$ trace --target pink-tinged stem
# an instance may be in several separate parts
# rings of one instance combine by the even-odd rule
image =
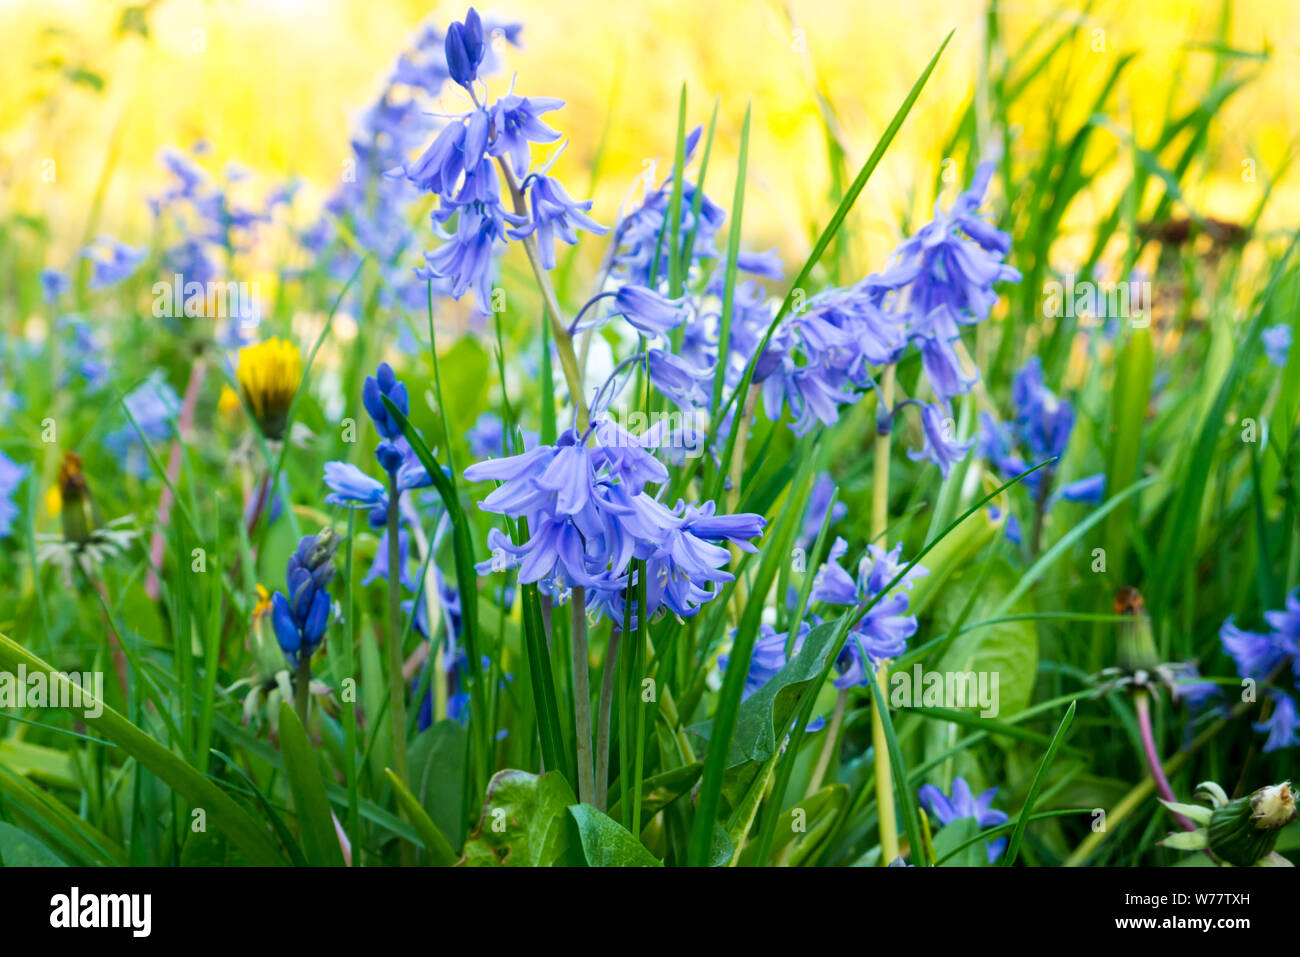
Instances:
[[[1157,792],[1166,802],[1177,803],[1163,768],[1163,764],[1157,752],[1153,734],[1150,712],[1150,698],[1144,690],[1135,695],[1135,705],[1145,759],[1154,780]],[[1175,818],[1185,830],[1192,831],[1197,829],[1196,825],[1181,815],[1175,814]]]
[[[153,601],[159,598],[159,582],[154,571],[162,565],[165,546],[164,532],[168,526],[173,502],[172,489],[178,479],[182,458],[181,443],[188,438],[193,425],[197,403],[206,374],[206,364],[202,358],[197,358],[192,365],[178,420],[177,434],[171,445],[167,469],[169,484],[165,486],[160,497],[158,511],[158,525],[153,534],[150,548],[151,562],[145,586],[148,597]]]

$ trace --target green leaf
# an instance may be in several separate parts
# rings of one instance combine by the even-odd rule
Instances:
[[[0,865],[7,867],[62,867],[68,865],[62,859],[37,839],[8,823],[0,822]]]
[[[322,866],[343,866],[344,862],[319,766],[298,716],[288,701],[281,701],[279,720],[279,733],[286,774],[299,824],[299,839],[308,864]]]
[[[385,775],[396,796],[398,804],[412,825],[429,855],[432,865],[442,867],[451,866],[456,863],[456,855],[447,841],[416,798],[394,773],[391,769],[385,769]]]
[[[592,867],[659,867],[664,866],[627,829],[607,815],[587,804],[574,804],[567,809],[576,823],[583,853],[588,865]]]
[[[505,770],[495,774],[488,786],[480,822],[466,843],[461,863],[468,866],[551,866],[561,861],[569,850],[568,827],[568,807],[577,802],[568,782],[557,772],[548,772],[540,776],[517,770]]]
[[[703,763],[696,762],[664,771],[647,779],[642,783],[641,816],[641,823],[642,828],[660,811],[688,792],[699,778],[703,769]],[[609,809],[609,815],[617,820],[621,817],[622,807],[622,797]]]
[[[1024,709],[1032,696],[1038,663],[1038,630],[1035,621],[1022,619],[1002,621],[966,630],[959,634],[938,661],[926,669],[935,672],[968,672],[998,677],[996,718],[1011,716]],[[980,582],[969,617],[972,622],[985,622],[993,618],[995,609],[1002,611],[999,617],[1032,613],[1034,608],[1028,596],[1022,594],[1014,604],[1004,606],[1005,599],[1013,589],[1014,574],[1005,563],[999,561],[998,566]],[[934,627],[937,634],[948,632],[977,583],[975,573],[958,579],[940,598],[934,614]],[[915,703],[924,703],[919,697],[924,689],[913,688]]]
[[[417,736],[409,749],[408,764],[411,791],[439,831],[450,839],[458,841],[464,834],[463,787],[467,733],[465,727],[449,719],[438,722]]]
[[[934,846],[936,861],[943,862],[944,866],[979,867],[988,865],[988,858],[985,841],[979,839],[981,830],[977,820],[967,817],[958,819],[940,829],[934,836]]]
[[[826,622],[811,629],[799,651],[781,670],[741,703],[729,748],[726,767],[733,768],[750,762],[762,763],[775,754],[779,739],[784,737],[792,720],[799,693],[820,675],[835,641],[835,622]],[[688,727],[687,733],[699,739],[703,747],[709,746],[712,728],[712,721]]]

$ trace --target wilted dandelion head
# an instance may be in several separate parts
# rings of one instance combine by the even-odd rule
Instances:
[[[60,515],[65,540],[71,543],[83,543],[89,540],[97,524],[93,500],[82,467],[81,457],[75,452],[66,451],[59,468],[55,485],[50,496],[51,511]]]
[[[302,377],[302,363],[298,348],[291,342],[275,337],[240,350],[237,379],[244,400],[251,410],[264,436],[271,441],[283,439],[290,408]]]
[[[61,568],[67,581],[73,581],[73,569],[77,567],[88,576],[93,575],[103,563],[124,553],[130,548],[138,533],[132,526],[134,516],[126,515],[105,523],[102,519],[83,470],[80,455],[70,450],[64,454],[55,483],[47,497],[47,506],[51,514],[60,515],[62,534],[37,536],[37,561],[51,563]]]

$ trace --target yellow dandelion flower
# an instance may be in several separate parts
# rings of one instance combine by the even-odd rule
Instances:
[[[241,403],[238,394],[228,385],[223,385],[218,404],[218,412],[224,415],[233,413],[241,407]]]
[[[62,506],[62,496],[59,488],[57,484],[50,487],[45,496],[45,502],[48,515],[52,517],[57,517],[60,515]]]
[[[240,350],[237,380],[242,394],[267,439],[278,440],[283,438],[290,406],[295,396],[302,377],[302,363],[298,348],[292,343],[276,337],[246,348]]]

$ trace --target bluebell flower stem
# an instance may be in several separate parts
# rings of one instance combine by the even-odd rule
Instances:
[[[388,581],[388,629],[387,640],[389,651],[390,685],[390,712],[392,723],[393,770],[402,784],[407,784],[405,683],[403,673],[401,598],[400,517],[400,492],[396,473],[389,473],[389,499],[387,515]],[[474,716],[478,721],[483,716]]]
[[[838,691],[831,721],[826,730],[826,736],[806,792],[806,796],[810,797],[819,790],[831,760],[835,753],[847,702],[847,688]]]
[[[551,321],[551,328],[561,365],[577,414],[578,430],[585,433],[588,423],[588,413],[582,383],[582,376],[573,342],[562,316],[557,296],[548,271],[543,264],[535,233],[524,238],[522,242]],[[519,215],[528,215],[527,201],[507,157],[500,157],[498,166],[509,188],[515,213]]]
[[[576,748],[578,763],[579,800],[583,803],[594,805],[595,791],[592,746],[592,734],[586,624],[585,589],[580,586],[573,589],[571,601],[572,607],[572,633],[571,637],[572,653]]]
[[[305,730],[307,726],[311,673],[310,658],[304,653],[299,656],[299,662],[295,670],[294,681],[295,709],[299,719]]]
[[[871,723],[875,770],[875,779],[881,852],[880,863],[885,866],[899,856],[899,841],[894,799],[892,773],[883,723],[878,710],[873,707]],[[884,535],[888,526],[888,485],[889,481],[891,436],[877,434],[873,476],[870,540],[885,548]],[[885,368],[881,382],[881,403],[886,410],[892,405],[896,379],[896,367],[891,364]],[[888,669],[889,661],[880,661],[875,677],[881,691],[881,702],[887,701]]]
[[[612,704],[621,635],[621,629],[615,627],[611,631],[605,654],[602,671],[602,679],[597,718],[596,766],[595,779],[595,805],[598,810],[605,811],[608,797],[608,779],[610,732]]]

